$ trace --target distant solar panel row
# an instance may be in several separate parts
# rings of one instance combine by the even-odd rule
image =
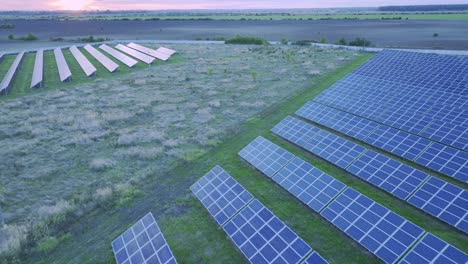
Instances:
[[[297,115],[340,132],[397,155],[416,162],[433,170],[440,172],[464,182],[468,182],[468,153],[425,139],[419,136],[413,135],[369,120],[314,102],[308,102],[296,112]],[[284,126],[283,130],[298,131],[291,126],[292,121],[288,117],[287,121],[283,121]],[[291,141],[311,151],[314,149],[306,148],[305,142],[296,142],[302,138],[302,132],[297,139]],[[319,132],[315,129],[315,133],[307,133],[306,142],[310,141],[310,137]],[[295,122],[296,126],[306,127],[308,125]],[[310,125],[308,129],[314,129]]]
[[[21,52],[21,53],[17,55],[14,61],[0,84],[0,93],[8,93],[8,90],[11,85],[14,78],[19,68],[21,62],[24,56],[24,52]]]
[[[149,213],[120,236],[115,239],[112,243],[112,247],[117,264],[151,264],[155,263],[168,264],[173,264],[177,263],[163,235],[152,214],[153,213]]]
[[[40,86],[42,86],[43,78],[43,49],[39,49],[36,53],[35,63],[34,65],[32,78],[30,87],[33,88]]]
[[[154,58],[147,55],[136,50],[130,48],[121,44],[119,44],[115,46],[115,48],[123,52],[148,64],[152,64],[154,60]]]
[[[131,48],[144,53],[151,56],[163,61],[167,61],[170,57],[171,56],[164,53],[142,46],[138,44],[133,43],[129,43],[127,46]]]
[[[219,166],[218,165],[195,183],[191,188],[192,191],[205,207],[217,222],[229,236],[234,243],[251,263],[301,263],[312,252],[312,248],[299,237],[269,210],[257,200],[225,171]],[[323,263],[327,263],[317,254],[314,258],[320,259]]]
[[[96,74],[97,69],[93,66],[89,60],[82,54],[76,46],[72,46],[71,48],[70,46],[70,50],[73,55],[84,72],[87,77]]]
[[[109,54],[113,57],[118,60],[124,64],[129,67],[133,67],[134,66],[138,63],[137,61],[118,51],[110,47],[105,44],[103,44],[98,47],[103,50]]]
[[[362,147],[352,142],[342,139],[343,141],[347,141],[346,148],[349,152],[339,150],[344,148],[337,146],[333,146],[332,142],[326,140],[322,134],[332,134],[323,130],[318,132],[314,126],[299,120],[291,117],[287,117],[271,130],[288,141],[291,135],[297,135],[291,130],[287,130],[283,127],[293,124],[293,127],[302,129],[302,131],[312,131],[314,136],[306,135],[305,137],[309,138],[309,142],[293,137],[296,142],[303,142],[300,146],[307,150],[315,150],[311,146],[315,144],[316,148],[321,149],[334,149],[337,157],[322,155],[325,159],[335,164],[343,165],[342,161],[348,157],[350,166],[343,167],[348,171],[360,178],[382,189],[403,200],[410,199],[412,194],[428,179],[429,175],[421,171],[415,169],[402,163],[370,150],[365,149],[357,155],[356,146]],[[258,153],[263,153],[253,165],[257,168],[260,163],[262,167],[268,167],[271,162],[275,162],[275,159],[265,159],[269,152],[269,150],[258,145],[248,145],[247,148]],[[441,214],[432,214],[429,207],[416,206],[421,209],[430,213],[444,221],[459,228],[457,223],[450,222],[443,219]],[[468,206],[459,208],[458,216],[468,214]],[[263,144],[269,146],[270,150],[276,148],[269,142]],[[441,193],[436,195],[436,199],[441,199]],[[286,163],[283,167],[288,166]]]
[[[271,178],[276,182],[304,203],[317,212],[377,256],[387,263],[396,263],[412,245],[424,234],[424,230],[351,188],[347,188],[344,184],[317,169],[308,163],[296,157],[276,174]],[[257,139],[244,148],[256,147],[259,153],[269,152],[265,145],[253,144]],[[265,158],[259,164],[278,161]],[[467,255],[454,248],[456,255],[461,256]],[[454,259],[455,263],[458,257]]]
[[[85,45],[84,48],[87,51],[97,60],[110,72],[114,72],[119,66],[119,65],[104,55],[99,51],[92,46],[90,45]]]
[[[54,51],[56,62],[59,73],[60,81],[63,82],[70,80],[72,76],[71,72],[68,65],[60,48],[55,48]]]

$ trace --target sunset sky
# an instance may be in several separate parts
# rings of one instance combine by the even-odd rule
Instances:
[[[425,0],[416,0],[412,1],[402,0],[337,0],[322,1],[310,0],[297,0],[293,1],[275,0],[255,0],[251,1],[243,0],[226,1],[212,0],[197,1],[191,0],[168,0],[164,1],[144,0],[21,0],[17,1],[9,0],[0,0],[0,10],[94,10],[98,9],[103,10],[128,10],[145,9],[149,10],[162,9],[243,9],[266,8],[309,8],[342,7],[364,7],[388,5],[399,5],[440,4],[459,4],[466,3],[466,1],[448,0],[443,1]]]

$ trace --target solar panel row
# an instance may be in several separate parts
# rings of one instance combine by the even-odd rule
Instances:
[[[129,43],[127,46],[131,48],[144,53],[151,56],[163,61],[167,61],[170,57],[170,55],[154,50],[151,49],[134,43]]]
[[[97,69],[93,66],[89,60],[82,54],[76,46],[73,46],[69,48],[74,57],[75,58],[87,77],[96,74]]]
[[[171,56],[176,53],[176,51],[168,48],[162,47],[161,47],[156,50],[156,51],[166,54],[169,56]]]
[[[370,251],[387,263],[396,263],[418,240],[425,232],[424,230],[358,192],[317,169],[308,163],[296,157],[276,174],[271,178],[297,198],[306,204]],[[258,144],[253,142],[244,148],[246,149],[257,148],[257,152],[266,154],[257,164],[273,163],[278,161],[281,157],[271,160],[267,154],[271,148],[268,144]],[[455,256],[451,260],[458,264],[458,258],[467,255],[453,247]]]
[[[124,64],[129,67],[133,67],[134,66],[138,63],[137,61],[118,51],[110,47],[105,44],[103,44],[98,47],[103,50],[109,54],[113,57],[118,60]]]
[[[20,52],[16,57],[5,76],[0,84],[0,93],[8,93],[8,90],[11,85],[14,78],[18,70],[23,57],[24,57],[24,52]]]
[[[151,212],[149,213],[112,242],[112,247],[117,264],[152,264],[156,263],[167,264],[175,264],[177,262]]]
[[[60,48],[55,48],[54,51],[56,62],[59,74],[60,81],[63,82],[71,80],[72,75],[68,65]]]
[[[420,164],[436,171],[440,172],[464,182],[468,182],[468,153],[437,143],[433,142],[422,137],[392,128],[333,108],[314,102],[308,102],[295,113],[298,115],[314,122],[328,127],[352,137],[389,152]],[[283,129],[294,129],[290,131],[298,131],[290,126],[291,120],[287,121],[282,121],[287,126]],[[309,137],[316,134],[307,133]],[[294,139],[293,143],[297,143],[298,139]],[[297,144],[304,148],[305,144]],[[310,137],[305,139],[310,142]]]
[[[35,63],[34,65],[32,78],[30,88],[42,87],[43,77],[43,49],[39,49],[36,53]]]
[[[195,196],[201,201],[204,206],[249,261],[251,263],[301,263],[312,252],[312,248],[308,245],[268,209],[256,199],[225,171],[219,166],[217,166],[209,172],[190,187]],[[328,263],[317,254],[313,258],[323,260],[319,263]]]
[[[92,46],[90,45],[86,45],[85,44],[84,49],[88,52],[97,60],[110,72],[114,72],[119,66],[119,65],[104,55],[99,51]]]
[[[317,150],[325,150],[330,149],[336,155],[320,155],[320,156],[333,163],[344,168],[351,173],[364,180],[382,189],[403,200],[409,200],[411,196],[430,176],[425,173],[402,163],[370,150],[365,149],[362,151],[356,152],[357,147],[362,147],[354,143],[341,138],[342,144],[337,146],[335,141],[327,140],[326,134],[331,134],[323,130],[317,131],[318,128],[310,124],[291,117],[287,117],[271,130],[276,134],[290,141],[290,137],[297,142],[301,142],[300,146],[314,153],[321,153]],[[268,155],[270,149],[275,149],[275,151],[281,151],[272,146],[272,143],[268,142],[261,145],[255,144],[245,147],[251,152],[262,153],[252,165],[257,166],[268,167],[270,163],[275,162],[275,159],[265,159]],[[460,228],[457,223],[447,221],[442,218],[442,214],[432,214],[429,207],[416,206],[421,209],[428,212],[454,226]],[[305,137],[310,141],[301,140],[296,136],[292,136],[299,134],[292,129],[284,129],[288,126],[304,131]],[[468,205],[457,209],[459,211],[456,215],[461,217],[468,213]],[[436,193],[436,199],[441,199],[442,193]],[[282,167],[289,166],[286,161]],[[270,148],[261,147],[266,145]],[[342,166],[346,164],[351,164],[348,166]],[[293,155],[288,152],[286,155]],[[313,146],[318,149],[315,151]],[[460,226],[465,225],[461,222]]]
[[[115,46],[115,48],[123,52],[148,64],[152,64],[154,60],[154,58],[147,55],[136,50],[130,48],[121,44],[119,44]]]

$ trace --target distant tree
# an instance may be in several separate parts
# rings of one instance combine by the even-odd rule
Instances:
[[[346,42],[345,38],[342,37],[342,39],[341,37],[337,43],[339,45],[347,45],[347,40]]]
[[[282,38],[281,40],[281,44],[286,45],[288,44],[288,40],[286,38]]]
[[[327,39],[324,37],[323,36],[320,40],[320,43],[324,43],[322,44],[327,43]]]
[[[8,36],[8,40],[13,40],[14,39],[14,35],[13,34],[9,34]]]
[[[433,36],[434,37],[438,37],[440,35],[438,33],[434,33]]]
[[[352,41],[349,42],[350,47],[351,46],[355,46],[368,47],[372,45],[372,42],[364,38],[357,37],[357,38]]]

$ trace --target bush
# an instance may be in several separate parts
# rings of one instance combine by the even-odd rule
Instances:
[[[438,37],[440,35],[438,33],[434,33],[433,36],[434,37]]]
[[[111,39],[107,38],[98,37],[100,38],[95,38],[92,36],[88,36],[90,37],[79,38],[79,41],[84,42],[90,43],[97,42],[101,42],[108,41]]]
[[[37,246],[37,250],[42,253],[45,254],[46,254],[50,252],[57,247],[60,241],[56,238],[54,237],[47,237],[38,242]]]
[[[357,37],[355,40],[349,42],[349,45],[352,46],[368,47],[372,45],[372,42],[364,38]]]
[[[50,37],[49,40],[55,42],[60,41],[64,41],[64,38],[60,37]]]
[[[225,38],[221,36],[217,36],[217,38],[216,36],[214,40],[219,41],[225,41]]]
[[[39,39],[39,38],[31,33],[28,33],[28,34],[19,38],[20,40],[27,41],[34,41]]]
[[[229,39],[224,42],[227,44],[246,44],[263,45],[267,45],[268,43],[268,41],[264,39],[257,37],[249,36],[245,36],[237,35],[233,38]]]
[[[7,23],[5,24],[0,25],[0,29],[10,29],[15,28],[15,25]]]
[[[336,43],[339,45],[347,45],[347,40],[346,42],[345,38],[340,38],[338,42]]]
[[[9,34],[8,36],[8,40],[14,40],[14,35],[13,34]]]
[[[292,43],[293,45],[304,46],[308,46],[315,41],[307,40],[299,40],[297,41],[296,41]]]
[[[204,40],[200,37],[196,37],[195,40],[197,41],[199,41]]]
[[[325,42],[326,44],[327,40],[325,37],[323,37],[320,39],[320,43],[324,44]]]
[[[288,40],[284,38],[281,39],[281,44],[286,45],[288,44]]]

